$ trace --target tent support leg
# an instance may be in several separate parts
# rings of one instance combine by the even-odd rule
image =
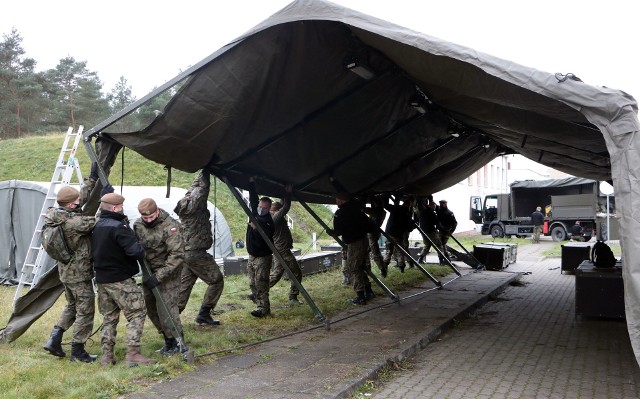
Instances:
[[[367,275],[384,291],[390,299],[394,301],[398,301],[399,297],[392,291],[374,274],[370,270],[366,270]],[[330,229],[325,222],[303,201],[293,193],[297,200],[307,211],[325,230],[325,231]],[[344,249],[346,249],[346,244],[338,237],[332,236],[340,246]]]
[[[427,234],[420,228],[419,224],[414,221],[415,226],[421,234],[423,238],[426,238],[434,249],[436,250],[440,257],[440,258],[445,260],[445,261],[459,277],[463,275],[460,272],[450,260],[451,259],[447,258],[440,248],[438,248]]]
[[[435,284],[438,288],[442,288],[442,283],[438,280],[430,273],[419,264],[409,253],[409,252],[398,243],[381,228],[378,230],[384,235],[386,239],[393,243],[395,247],[401,251],[405,256]]]
[[[478,268],[477,266],[476,270],[480,270],[485,268],[484,264],[481,262],[461,244],[459,240],[457,240],[452,234],[450,237],[470,256],[478,263]]]
[[[280,253],[278,251],[270,238],[266,234],[252,214],[250,210],[242,197],[235,187],[230,182],[226,177],[220,177],[227,185],[230,191],[250,219],[255,225],[257,230],[262,238],[272,251],[277,260],[283,267],[291,280],[296,286],[305,299],[307,303],[312,309],[316,317],[320,322],[325,323],[326,328],[329,329],[330,325],[328,320],[322,313],[306,290],[290,269]]]

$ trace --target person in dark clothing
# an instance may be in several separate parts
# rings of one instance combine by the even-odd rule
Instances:
[[[450,255],[447,250],[447,243],[450,238],[457,227],[457,221],[453,212],[448,209],[448,204],[446,200],[440,200],[439,202],[440,206],[436,208],[436,213],[439,221],[442,227],[440,231],[440,239],[442,246],[443,251],[446,257],[450,259]]]
[[[576,221],[574,225],[572,226],[571,231],[571,240],[580,242],[584,242],[585,241],[585,237],[583,235],[583,230],[580,221]]]
[[[412,205],[411,199],[405,199],[401,205],[397,203],[397,198],[396,202],[393,206],[385,202],[384,207],[389,213],[389,216],[385,231],[391,237],[393,241],[387,241],[386,246],[386,252],[384,260],[386,265],[390,263],[392,256],[396,261],[396,265],[403,273],[406,265],[406,255],[400,250],[395,247],[394,241],[408,252],[408,240],[409,234],[414,228]]]
[[[534,227],[533,232],[533,243],[540,243],[540,234],[542,230],[542,227],[544,223],[544,216],[541,211],[541,207],[537,207],[535,211],[531,215],[531,220]]]
[[[271,249],[262,237],[253,222],[249,222],[247,226],[246,235],[246,246],[249,257],[247,268],[251,293],[248,297],[256,303],[257,308],[251,312],[252,316],[261,318],[270,314],[269,289],[269,280],[273,256]],[[267,197],[258,198],[255,185],[255,180],[252,176],[250,179],[250,208],[253,216],[267,236],[272,242],[275,230],[275,226],[271,215],[269,212],[273,201]]]
[[[132,277],[140,272],[138,262],[145,258],[145,252],[129,226],[123,211],[124,197],[114,193],[109,193],[102,196],[100,208],[101,214],[92,234],[92,248],[93,264],[98,292],[98,307],[104,318],[101,342],[103,354],[101,364],[105,366],[115,364],[114,348],[120,311],[124,313],[127,323],[127,353],[125,359],[127,366],[133,366],[156,363],[154,360],[144,357],[140,352],[140,341],[146,316],[146,309],[142,290]]]
[[[368,233],[369,249],[371,253],[371,256],[379,269],[383,278],[388,276],[388,268],[381,253],[380,247],[378,242],[381,236],[380,228],[382,225],[386,216],[386,213],[384,209],[383,198],[378,196],[371,198],[371,208],[365,208],[365,211],[373,222],[377,227],[374,231]],[[367,258],[369,262],[371,261]]]
[[[423,238],[424,247],[419,256],[418,262],[423,263],[427,254],[429,253],[432,243],[444,254],[444,250],[440,238],[440,232],[443,228],[438,219],[436,211],[436,204],[432,201],[423,201],[418,201],[419,217],[419,224],[422,231],[426,234]],[[438,255],[440,264],[444,264],[444,260],[439,252]]]
[[[358,305],[365,305],[367,300],[375,297],[375,293],[372,290],[370,281],[366,273],[367,264],[366,259],[368,255],[369,244],[367,234],[373,231],[377,228],[373,222],[368,218],[364,211],[364,206],[358,201],[352,198],[349,193],[343,192],[336,195],[336,202],[338,209],[334,216],[334,229],[327,229],[327,233],[333,236],[342,236],[342,240],[347,245],[347,254],[346,263],[350,278],[353,288],[357,295],[351,302]]]

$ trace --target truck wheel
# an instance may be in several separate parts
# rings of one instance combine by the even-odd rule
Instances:
[[[551,233],[552,239],[554,242],[563,241],[567,239],[567,235],[565,230],[562,226],[557,226],[552,229]]]
[[[495,226],[492,226],[490,232],[492,237],[495,238],[501,238],[504,236],[504,232],[501,226],[497,225],[493,225]]]

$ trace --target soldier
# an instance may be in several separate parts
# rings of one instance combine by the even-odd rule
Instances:
[[[246,246],[249,257],[247,268],[251,293],[248,297],[256,303],[257,308],[251,312],[252,316],[260,318],[270,314],[269,290],[269,279],[273,257],[271,249],[261,236],[253,222],[249,222],[247,226],[246,235]],[[273,238],[275,228],[271,214],[269,213],[272,203],[271,199],[267,197],[263,197],[258,200],[258,196],[256,190],[254,177],[250,177],[250,208],[253,216],[271,241]]]
[[[541,208],[539,205],[531,215],[532,224],[534,225],[533,234],[533,243],[540,243],[540,235],[544,221],[545,215],[541,212]]]
[[[439,230],[443,230],[436,213],[436,204],[430,199],[426,205],[421,200],[419,203],[419,224],[422,231],[427,235],[423,237],[424,248],[419,256],[418,263],[424,263],[426,255],[428,254],[432,244],[440,250],[438,254],[440,264],[444,264],[445,261],[440,253],[444,254],[444,250],[441,243]]]
[[[156,363],[154,360],[144,357],[140,352],[140,342],[146,316],[143,292],[132,277],[139,273],[138,262],[144,260],[145,252],[133,233],[123,212],[124,197],[114,193],[102,195],[100,207],[101,215],[93,231],[92,238],[92,251],[96,283],[98,288],[98,305],[103,318],[103,332],[101,342],[103,354],[101,364],[105,366],[115,364],[114,348],[121,309],[127,321],[126,330],[127,353],[125,359],[127,366],[133,366]]]
[[[394,206],[384,202],[384,207],[389,213],[389,218],[387,222],[386,229],[387,234],[394,240],[386,242],[386,249],[387,249],[384,260],[386,265],[390,263],[392,256],[396,261],[396,265],[403,273],[406,265],[406,256],[403,251],[395,248],[396,244],[402,246],[408,253],[408,240],[409,234],[414,227],[412,216],[412,203],[410,199],[403,200],[402,205],[398,204],[396,199]]]
[[[179,223],[164,210],[158,207],[155,201],[149,197],[140,201],[138,205],[138,210],[141,216],[134,224],[133,229],[136,236],[145,251],[145,260],[152,274],[143,283],[143,292],[148,316],[158,331],[163,335],[166,344],[156,352],[166,356],[179,353],[180,349],[170,323],[165,317],[160,317],[161,312],[160,308],[161,304],[157,302],[152,290],[157,286],[168,309],[169,315],[175,323],[181,338],[182,330],[178,303],[180,288],[180,279],[184,264],[184,244],[179,231],[180,227]]]
[[[450,255],[447,250],[447,243],[450,238],[457,227],[457,221],[452,211],[448,209],[447,200],[440,200],[439,202],[440,206],[436,210],[437,216],[442,228],[440,232],[440,239],[445,256],[450,260]]]
[[[346,251],[347,253],[346,262],[353,288],[357,295],[351,302],[358,305],[365,305],[367,300],[375,297],[375,293],[372,291],[371,284],[366,273],[368,249],[368,244],[367,234],[375,229],[375,225],[371,221],[366,215],[360,202],[352,198],[350,194],[345,192],[337,193],[336,200],[338,207],[334,217],[334,229],[327,229],[327,233],[333,236],[341,236],[347,247]]]
[[[387,276],[388,272],[387,263],[385,263],[378,242],[381,236],[380,228],[384,221],[386,214],[381,197],[373,197],[371,200],[371,207],[365,209],[372,221],[378,228],[367,234],[369,243],[369,248],[373,259],[380,271],[383,278]]]
[[[285,187],[285,195],[281,202],[274,202],[271,206],[270,211],[274,225],[274,230],[273,241],[276,248],[285,261],[297,280],[301,283],[302,279],[302,272],[298,263],[291,251],[293,244],[293,239],[287,222],[286,217],[291,205],[292,184]],[[284,272],[284,268],[274,256],[273,261],[272,270],[269,279],[269,288],[273,287],[281,278]],[[289,294],[289,303],[293,305],[299,305],[303,303],[298,300],[299,289],[292,279]]]
[[[178,305],[180,314],[185,309],[195,282],[199,278],[208,285],[198,314],[195,321],[198,325],[220,325],[219,321],[212,318],[211,314],[220,299],[224,286],[223,276],[213,256],[206,251],[213,245],[213,239],[211,231],[210,213],[207,207],[207,200],[209,193],[210,182],[209,173],[202,171],[193,181],[190,189],[175,207],[174,212],[179,216],[182,227],[181,231],[185,248],[185,265],[182,270]]]
[[[85,351],[84,346],[92,331],[95,308],[95,297],[92,283],[93,273],[90,254],[91,250],[91,233],[96,223],[95,217],[81,216],[81,205],[80,192],[71,186],[64,186],[58,192],[56,198],[59,207],[49,209],[45,217],[45,225],[52,225],[61,224],[65,241],[73,255],[69,263],[58,262],[60,280],[63,284],[67,304],[52,331],[48,342],[44,345],[44,349],[54,356],[66,357],[61,345],[63,333],[73,325],[74,327],[70,360],[88,363],[95,361],[97,357],[89,354]]]

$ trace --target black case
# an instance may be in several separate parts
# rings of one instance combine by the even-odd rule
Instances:
[[[622,266],[619,261],[615,267],[610,269],[598,269],[593,267],[593,263],[589,261],[583,261],[575,271],[576,276],[575,297],[575,315],[606,318],[625,318],[624,295],[622,273]]]
[[[591,246],[589,245],[565,244],[561,246],[561,274],[566,271],[572,274],[574,273],[576,268],[585,260],[590,260],[590,256]]]
[[[485,266],[487,270],[501,270],[508,266],[510,257],[509,253],[510,249],[504,246],[496,246],[492,245],[478,244],[479,245],[474,245],[473,256]]]

